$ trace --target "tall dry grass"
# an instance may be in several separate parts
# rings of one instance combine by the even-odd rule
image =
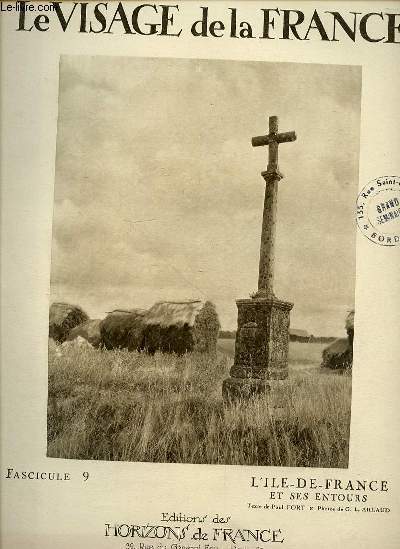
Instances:
[[[231,359],[221,353],[215,358],[202,354],[189,354],[181,357],[157,354],[152,357],[142,353],[129,353],[125,351],[105,351],[88,348],[71,347],[60,356],[55,345],[49,351],[48,450],[48,456],[66,458],[134,461],[318,467],[347,467],[350,417],[351,380],[349,376],[319,375],[317,371],[302,373],[292,369],[289,380],[278,383],[269,396],[229,405],[223,403],[221,396],[221,381],[228,376]]]

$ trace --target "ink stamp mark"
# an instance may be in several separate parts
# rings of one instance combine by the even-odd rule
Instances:
[[[361,232],[371,241],[383,246],[396,246],[400,245],[400,176],[383,176],[370,181],[362,190],[358,196],[356,213],[358,226]]]

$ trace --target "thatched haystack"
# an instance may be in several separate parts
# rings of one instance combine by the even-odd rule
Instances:
[[[322,357],[322,362],[321,366],[326,367],[332,369],[346,369],[351,368],[352,362],[352,354],[351,349],[348,338],[338,338],[327,347],[323,350]]]
[[[123,311],[118,310],[110,312],[106,318],[100,322],[100,331],[101,343],[107,350],[116,349],[127,349],[133,351],[140,348],[144,327],[143,318],[146,312],[141,309],[132,309]]]
[[[217,312],[214,304],[210,301],[206,301],[195,318],[193,329],[194,347],[195,351],[216,354],[217,344],[220,328],[220,324]]]
[[[89,342],[93,347],[97,348],[101,346],[101,340],[100,325],[102,321],[99,319],[91,319],[73,328],[69,333],[67,337],[67,341],[71,341],[76,339],[80,337]]]
[[[215,307],[211,302],[191,301],[173,302],[165,301],[156,303],[147,311],[140,309],[119,309],[111,312],[100,324],[101,343],[108,349],[125,348],[131,351],[135,350],[144,351],[154,354],[156,351],[181,354],[193,351],[215,353],[220,324],[218,318]]]
[[[50,306],[49,317],[49,336],[58,342],[64,342],[67,338],[70,331],[75,327],[88,320],[89,320],[89,316],[78,306],[60,302],[55,302]]]
[[[143,320],[145,325],[142,342],[140,348],[152,354],[157,351],[166,352],[173,352],[179,354],[194,351],[215,353],[218,334],[220,326],[215,306],[210,302],[192,301],[174,302],[166,301],[156,303],[145,315]]]
[[[345,326],[348,336],[351,347],[353,346],[354,332],[354,323],[355,311],[351,310],[348,315],[346,319]]]
[[[353,350],[354,328],[354,318],[355,314],[353,309],[346,317],[345,326],[347,334],[347,338],[341,338],[337,339],[326,348],[324,350],[322,354],[322,362],[321,366],[333,369],[351,369],[353,360]]]

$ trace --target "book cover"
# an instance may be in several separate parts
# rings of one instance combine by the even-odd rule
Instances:
[[[138,2],[1,2],[1,92],[2,286],[1,359],[2,543],[3,547],[166,549],[255,549],[277,544],[289,548],[398,546],[398,402],[400,194],[399,119],[399,73],[400,13],[398,3],[350,2],[189,2],[146,4]]]

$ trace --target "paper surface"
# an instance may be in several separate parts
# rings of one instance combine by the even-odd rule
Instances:
[[[366,41],[359,35],[354,43],[341,29],[338,41],[323,41],[317,31],[310,31],[309,40],[281,39],[282,15],[275,24],[276,39],[258,38],[263,29],[263,9],[277,7],[255,2],[216,3],[181,2],[174,14],[174,31],[183,28],[180,37],[127,35],[116,22],[113,34],[78,33],[80,19],[71,18],[71,27],[64,32],[52,13],[48,31],[18,31],[19,13],[2,9],[2,92],[1,113],[2,219],[1,426],[2,472],[2,547],[133,547],[137,549],[175,549],[172,544],[195,547],[262,547],[282,542],[282,547],[354,547],[397,547],[399,543],[398,515],[399,497],[397,464],[400,445],[398,432],[400,376],[398,372],[399,330],[399,247],[395,242],[396,226],[392,231],[393,242],[379,242],[379,229],[371,242],[372,231],[357,229],[357,208],[368,200],[368,190],[379,179],[392,178],[390,200],[395,200],[400,166],[398,44]],[[337,257],[355,257],[347,252],[356,240],[355,329],[350,441],[348,468],[340,469],[83,460],[47,458],[48,314],[53,288],[50,284],[54,200],[57,196],[57,169],[56,148],[63,103],[59,103],[64,62],[85,74],[85,63],[94,58],[100,67],[104,55],[104,71],[116,71],[115,81],[123,84],[121,58],[128,58],[126,70],[149,57],[149,67],[156,67],[162,57],[177,72],[177,58],[193,69],[189,60],[204,60],[195,67],[226,67],[235,62],[234,74],[241,74],[235,63],[268,65],[297,64],[287,76],[291,87],[298,85],[301,106],[302,77],[301,64],[347,66],[347,73],[361,71],[358,181],[350,189],[344,211],[353,211],[354,233],[346,232]],[[248,190],[257,188],[261,214],[263,192],[259,172],[265,168],[267,153],[251,150],[250,139],[267,129],[267,116],[279,115],[282,131],[298,130],[295,121],[283,112],[270,112],[265,88],[265,109],[260,98],[259,126],[244,136],[243,162],[251,162]],[[251,22],[255,38],[232,38],[227,31],[219,38],[195,36],[190,32],[192,24],[201,18],[203,5],[209,5],[209,21],[223,21],[228,29],[234,7],[239,20]],[[351,12],[371,13],[384,9],[371,2],[282,2],[278,9],[301,10],[309,21],[314,12],[338,11],[349,21]],[[285,176],[278,200],[284,200],[291,184],[306,188],[307,165],[293,168],[295,142],[280,145],[280,163]],[[165,533],[132,536],[129,528],[113,530],[115,525],[189,526],[183,540],[169,539]],[[256,290],[259,232],[249,254],[255,271],[246,270],[240,292]],[[390,36],[387,15],[370,17],[367,28],[370,37]],[[315,501],[315,492],[368,495],[367,501]],[[220,308],[227,313],[222,326],[234,330],[234,300],[249,297],[240,293],[232,295],[233,307],[224,304]],[[276,277],[283,299],[294,283],[279,282],[285,272],[277,254]],[[239,528],[265,533],[257,540],[231,537]],[[319,328],[310,316],[296,317],[300,329],[307,323],[309,334]],[[58,473],[58,480],[21,477],[23,471],[37,474]],[[399,14],[398,3],[388,2],[383,14]],[[363,491],[343,488],[360,480],[370,487]],[[310,232],[311,203],[304,215],[305,233]],[[25,28],[29,28],[40,12],[26,13]],[[328,317],[327,331],[320,335],[340,335]],[[232,251],[227,276],[238,268]],[[277,245],[285,242],[278,216]],[[319,236],[329,245],[328,227]],[[192,537],[199,526],[207,537]],[[347,169],[346,162],[337,163],[339,174]],[[65,2],[61,5],[67,14],[73,5]],[[316,162],[311,151],[303,162]],[[129,104],[104,108],[131,109]],[[326,161],[331,171],[335,153]],[[231,236],[244,238],[236,227]],[[95,315],[90,299],[84,305]],[[124,305],[119,294],[112,303]],[[255,99],[249,82],[249,102]],[[123,3],[127,12],[136,4]],[[230,527],[230,535],[216,530]],[[219,162],[212,157],[208,162],[217,167]],[[115,57],[115,67],[110,66],[108,58]],[[107,73],[101,93],[106,94]],[[150,12],[146,21],[157,21]],[[325,196],[335,207],[334,196]],[[99,151],[99,167],[105,151]],[[305,137],[297,134],[300,147]],[[338,263],[331,266],[337,277]],[[215,515],[228,521],[219,524]],[[321,145],[320,156],[329,149]],[[222,175],[226,181],[236,173]],[[365,191],[365,201],[356,198]],[[218,207],[213,221],[218,225]],[[296,172],[303,178],[295,182]],[[53,268],[57,252],[53,249]],[[291,500],[290,493],[301,494]],[[46,27],[44,19],[37,25]],[[149,87],[149,109],[152,91]]]

